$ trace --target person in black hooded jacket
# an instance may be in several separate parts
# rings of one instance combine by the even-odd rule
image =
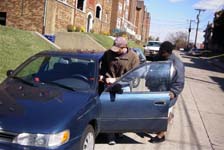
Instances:
[[[175,71],[174,72],[170,86],[169,92],[170,98],[170,105],[169,113],[168,116],[170,121],[173,116],[172,109],[176,102],[178,97],[182,91],[184,87],[185,77],[185,72],[184,65],[180,59],[173,53],[172,52],[174,48],[173,44],[171,42],[167,41],[166,41],[161,44],[158,56],[157,55],[154,59],[154,61],[170,61],[173,63]],[[154,143],[159,143],[165,141],[165,131],[162,131],[158,133],[156,137],[151,138],[149,142]]]

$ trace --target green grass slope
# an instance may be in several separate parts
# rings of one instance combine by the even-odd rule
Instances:
[[[20,64],[25,61],[28,57],[39,52],[43,50],[51,49],[55,48],[42,39],[31,32],[20,30],[8,27],[0,26],[0,83],[6,76],[6,71],[10,69],[14,69]]]

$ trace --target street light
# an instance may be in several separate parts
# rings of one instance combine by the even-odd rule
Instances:
[[[199,18],[201,11],[206,11],[203,9],[196,9],[194,10],[198,11],[197,18],[197,26],[196,30],[195,41],[194,45],[196,46],[197,42],[198,30],[199,25],[200,21],[200,18]]]

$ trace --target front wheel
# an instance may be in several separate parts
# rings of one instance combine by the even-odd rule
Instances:
[[[90,125],[88,125],[84,131],[81,138],[80,149],[81,150],[94,150],[95,144],[95,135],[93,127]]]

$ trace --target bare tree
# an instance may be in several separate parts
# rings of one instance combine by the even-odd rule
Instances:
[[[177,49],[186,47],[187,43],[187,34],[186,32],[178,31],[180,32],[171,33],[167,36],[167,40],[173,43],[174,45],[175,43],[176,49]]]
[[[151,41],[159,41],[160,40],[159,37],[149,36],[148,40]]]

